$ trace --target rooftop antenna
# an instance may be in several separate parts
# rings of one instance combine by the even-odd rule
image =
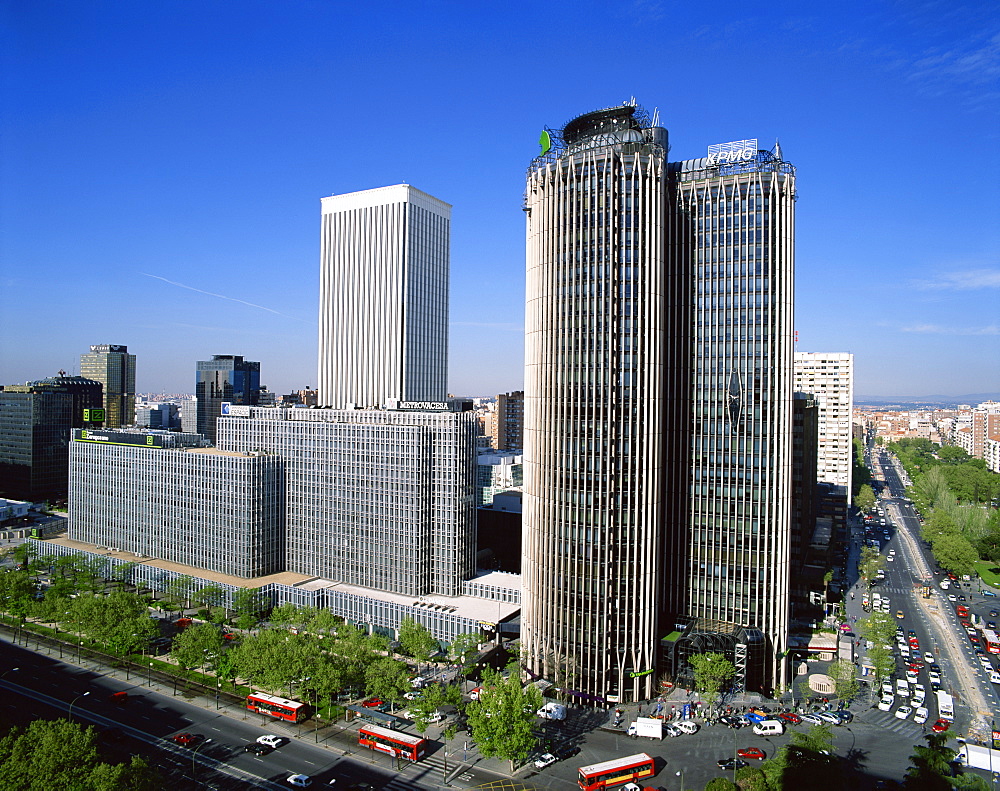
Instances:
[[[654,107],[651,125],[654,127],[658,127],[660,125],[658,107]]]
[[[624,106],[628,106],[637,107],[637,101],[634,96],[630,96],[628,100],[623,103]]]
[[[779,140],[776,137],[776,142],[774,152],[775,156],[779,161],[783,161],[783,159]]]

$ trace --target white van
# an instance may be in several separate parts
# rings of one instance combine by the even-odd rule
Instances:
[[[676,727],[680,729],[687,734],[692,734],[697,733],[699,729],[699,725],[692,721],[688,720],[676,723]]]
[[[760,736],[782,735],[784,731],[784,726],[779,720],[764,720],[755,724],[752,729],[754,734]]]

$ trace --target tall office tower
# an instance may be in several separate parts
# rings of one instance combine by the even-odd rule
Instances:
[[[258,408],[234,408],[219,421],[219,447],[237,452],[263,450],[283,458],[286,480],[286,570],[352,585],[414,597],[432,594],[459,596],[463,583],[475,573],[475,521],[474,416],[472,412]]]
[[[496,414],[497,426],[497,450],[519,450],[523,448],[524,410],[524,391],[516,391],[511,393],[499,394],[497,400],[497,410]]]
[[[318,365],[320,403],[336,408],[381,407],[389,400],[408,402],[443,402],[447,394],[447,340],[450,220],[451,206],[411,186],[403,184],[322,198],[322,214]]]
[[[260,389],[260,363],[249,361],[238,355],[214,355],[211,361],[198,361],[197,366],[196,390],[197,432],[205,436],[214,445],[216,441],[216,421],[222,413],[222,404],[226,403],[249,406],[258,404]]]
[[[660,621],[662,531],[667,330],[670,318],[663,299],[667,275],[663,229],[667,195],[666,130],[653,127],[637,107],[625,106],[583,115],[565,126],[552,149],[533,160],[527,176],[527,254],[524,419],[524,469],[522,642],[530,670],[581,696],[623,701],[649,698],[654,688]]]
[[[528,215],[524,459],[524,596],[521,632],[530,670],[585,698],[624,702],[651,697],[662,669],[684,684],[690,653],[723,647],[737,667],[737,684],[761,689],[784,680],[780,657],[787,645],[792,413],[793,168],[751,141],[709,147],[709,157],[668,164],[666,130],[653,124],[636,105],[628,104],[583,115],[542,137],[543,152],[529,167],[525,206]]]
[[[64,391],[22,385],[4,387],[0,392],[0,496],[18,500],[40,501],[64,498],[67,493],[67,466],[69,434],[74,422],[74,395]]]
[[[135,396],[135,372],[136,356],[128,353],[127,346],[123,345],[99,344],[90,346],[90,353],[81,355],[80,368],[81,376],[99,382],[103,385],[104,405],[106,412],[105,427],[112,428],[131,425],[134,420]]]
[[[672,200],[671,259],[675,274],[690,280],[687,327],[690,415],[674,431],[675,442],[686,451],[685,466],[676,470],[687,477],[687,487],[670,492],[664,606],[676,626],[689,623],[692,635],[680,641],[675,658],[705,642],[700,634],[731,633],[738,685],[782,686],[785,682],[789,610],[789,564],[792,506],[794,238],[795,168],[782,160],[779,146],[772,152],[759,150],[756,139],[709,146],[707,157],[670,164]]]
[[[58,392],[71,394],[73,401],[71,425],[74,429],[103,424],[104,419],[100,410],[104,410],[103,387],[100,382],[77,376],[67,376],[61,370],[57,376],[31,382],[26,387],[33,392]]]
[[[260,576],[284,570],[284,514],[283,461],[278,456],[257,451],[236,453],[203,446],[202,436],[164,431],[74,430],[69,452],[69,538],[243,578]]]

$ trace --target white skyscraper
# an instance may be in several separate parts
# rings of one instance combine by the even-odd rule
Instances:
[[[451,206],[409,185],[403,184],[322,198],[318,384],[320,404],[341,408],[383,406],[389,399],[407,402],[443,401],[447,393],[447,342],[450,218]]]
[[[845,496],[850,497],[852,484],[852,423],[853,401],[853,354],[847,353],[796,352],[794,363],[794,390],[813,395],[817,403],[818,419],[817,481],[832,483],[843,488]]]

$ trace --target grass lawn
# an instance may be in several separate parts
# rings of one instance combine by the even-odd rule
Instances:
[[[992,586],[1000,587],[1000,564],[990,561],[979,560],[975,565],[977,572],[985,583]]]

